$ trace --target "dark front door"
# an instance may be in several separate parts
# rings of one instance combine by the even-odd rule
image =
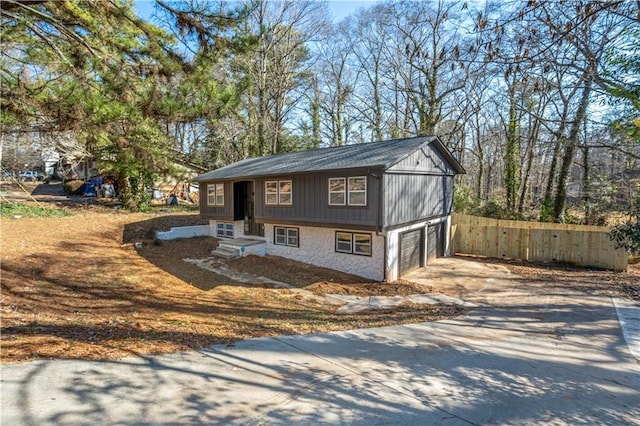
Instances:
[[[249,235],[264,236],[264,225],[255,223],[254,216],[254,186],[252,181],[243,181],[239,182],[234,182],[234,220],[244,220],[244,234]]]

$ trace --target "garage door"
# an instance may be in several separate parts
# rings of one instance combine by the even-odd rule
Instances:
[[[409,272],[422,266],[423,251],[424,241],[422,228],[417,230],[407,232],[400,235],[400,276],[402,276]]]
[[[444,222],[440,222],[440,223],[429,225],[427,229],[427,264],[429,264],[434,258],[444,256]]]

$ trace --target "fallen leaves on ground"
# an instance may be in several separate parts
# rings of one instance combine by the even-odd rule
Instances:
[[[572,288],[586,293],[609,296],[627,297],[640,302],[640,264],[629,264],[627,272],[617,272],[593,268],[587,268],[551,263],[527,262],[516,260],[504,260],[470,256],[465,256],[465,258],[489,264],[499,264],[505,266],[512,272],[517,275],[519,280],[530,281],[541,283],[545,283],[550,286],[556,286]]]
[[[16,362],[46,358],[91,359],[111,359],[131,355],[163,353],[206,347],[212,344],[225,344],[253,337],[311,333],[438,320],[462,314],[463,308],[441,305],[430,306],[408,304],[390,309],[345,315],[336,313],[336,307],[319,303],[292,290],[240,283],[183,261],[184,257],[200,258],[208,256],[217,243],[216,238],[200,238],[161,242],[154,242],[153,231],[202,222],[199,216],[187,213],[133,214],[120,211],[80,210],[72,217],[33,219],[7,219],[2,222],[2,268],[0,361]],[[294,286],[311,288],[318,281],[318,288],[327,283],[343,286],[347,291],[382,292],[385,284],[368,282],[364,279],[279,258],[268,257],[264,262],[241,259],[235,263],[251,273],[265,276],[272,270],[279,278],[282,270]],[[135,242],[144,243],[136,249]]]
[[[209,237],[160,242],[154,241],[154,231],[202,223],[202,218],[192,213],[132,214],[121,211],[101,209],[77,209],[72,217],[3,219],[1,236],[2,256],[0,362],[18,362],[41,358],[111,359],[123,356],[172,352],[228,343],[253,337],[323,332],[439,320],[462,314],[464,309],[456,306],[407,304],[393,308],[345,315],[336,313],[336,307],[303,297],[294,290],[272,288],[268,285],[240,283],[183,261],[185,257],[196,258],[207,257],[218,241]],[[289,283],[317,294],[331,293],[365,295],[403,295],[431,291],[430,287],[409,282],[373,283],[366,279],[277,257],[269,256],[261,259],[246,258],[229,261],[229,266],[245,272]],[[499,263],[511,269],[520,279],[575,287],[587,292],[630,297],[639,300],[640,267],[632,265],[628,274],[551,265],[541,265],[476,258],[478,262]]]

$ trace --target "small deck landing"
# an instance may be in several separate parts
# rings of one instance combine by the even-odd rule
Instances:
[[[219,245],[233,246],[234,247],[251,246],[261,244],[266,244],[265,240],[246,238],[239,238],[235,239],[219,239]]]

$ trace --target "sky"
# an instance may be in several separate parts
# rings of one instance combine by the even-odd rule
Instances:
[[[360,8],[367,8],[379,1],[374,0],[329,0],[327,3],[329,11],[332,13],[334,22],[338,22],[357,11]],[[136,12],[141,18],[149,18],[153,12],[155,2],[152,0],[134,0]]]
[[[362,8],[366,8],[378,2],[369,0],[349,1],[334,0],[327,2],[329,10],[333,14],[334,22],[338,22],[357,11],[358,9]]]

